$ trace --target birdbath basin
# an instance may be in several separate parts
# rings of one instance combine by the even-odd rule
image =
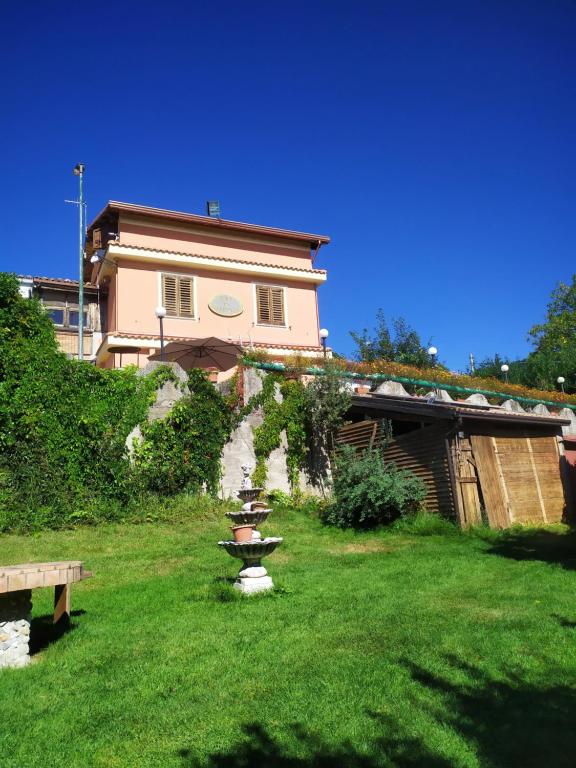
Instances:
[[[250,594],[270,589],[274,586],[272,580],[268,575],[267,571],[261,564],[261,559],[271,554],[284,540],[280,537],[269,537],[262,540],[247,542],[219,541],[218,545],[227,551],[229,555],[240,559],[244,562],[233,587],[245,594]]]
[[[267,518],[271,511],[271,509],[257,509],[255,510],[243,510],[235,512],[230,512],[226,513],[234,525],[247,524],[253,524],[258,525],[266,521]]]
[[[249,502],[256,501],[263,490],[263,488],[243,488],[237,492],[240,499],[244,502]]]

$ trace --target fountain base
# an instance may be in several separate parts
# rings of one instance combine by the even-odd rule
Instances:
[[[238,577],[233,586],[243,594],[253,594],[269,590],[274,588],[273,582],[270,576],[266,575],[267,576],[255,577],[250,577],[246,578],[242,577]]]
[[[233,587],[244,594],[253,594],[271,589],[275,586],[270,576],[268,576],[267,571],[263,566],[246,565],[240,571]]]

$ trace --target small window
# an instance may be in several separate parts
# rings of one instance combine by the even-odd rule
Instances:
[[[51,308],[46,311],[48,315],[55,325],[64,325],[64,309]]]
[[[272,286],[256,285],[256,292],[257,314],[257,323],[262,325],[285,326],[285,311],[284,288],[270,287]]]
[[[194,295],[194,278],[167,274],[162,274],[162,304],[166,308],[167,316],[185,318],[195,318]]]
[[[69,323],[68,323],[70,327],[78,327],[79,323],[79,310],[69,310]],[[83,327],[86,328],[88,323],[87,311],[83,311]]]

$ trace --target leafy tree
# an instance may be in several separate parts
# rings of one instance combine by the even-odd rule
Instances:
[[[361,332],[351,331],[350,334],[356,344],[355,358],[364,362],[372,362],[378,360],[386,360],[419,367],[425,367],[431,363],[426,347],[422,344],[419,334],[401,317],[393,318],[390,328],[382,309],[379,309],[376,316],[376,325],[372,334],[366,327]]]
[[[561,283],[553,290],[550,301],[547,306],[546,319],[544,323],[534,325],[530,330],[528,335],[535,347],[535,352],[545,352],[558,353],[567,347],[576,345],[576,273],[569,284]]]
[[[528,336],[535,348],[525,359],[509,362],[508,380],[513,383],[552,391],[558,387],[557,378],[562,375],[566,380],[565,390],[569,392],[576,390],[576,274],[570,284],[560,283],[553,291],[547,309],[545,322],[533,326],[530,330]],[[502,378],[500,367],[503,362],[508,362],[498,354],[477,365],[476,376]]]

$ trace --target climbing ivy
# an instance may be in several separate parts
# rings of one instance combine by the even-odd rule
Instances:
[[[252,397],[240,413],[242,418],[259,408],[262,412],[263,418],[262,424],[255,428],[253,433],[256,465],[251,478],[255,487],[265,487],[267,475],[266,461],[272,452],[280,446],[282,433],[286,433],[287,447],[286,460],[289,480],[293,493],[299,490],[299,472],[306,467],[307,457],[306,404],[305,386],[299,381],[286,379],[281,374],[271,373],[263,376],[262,390]]]
[[[142,439],[135,442],[133,455],[135,479],[139,487],[165,495],[172,495],[181,491],[196,492],[205,484],[208,491],[216,493],[220,476],[220,460],[223,448],[230,436],[232,425],[232,415],[223,397],[208,380],[205,372],[199,369],[191,369],[188,375],[188,386],[191,392],[176,403],[166,418],[141,425]]]

